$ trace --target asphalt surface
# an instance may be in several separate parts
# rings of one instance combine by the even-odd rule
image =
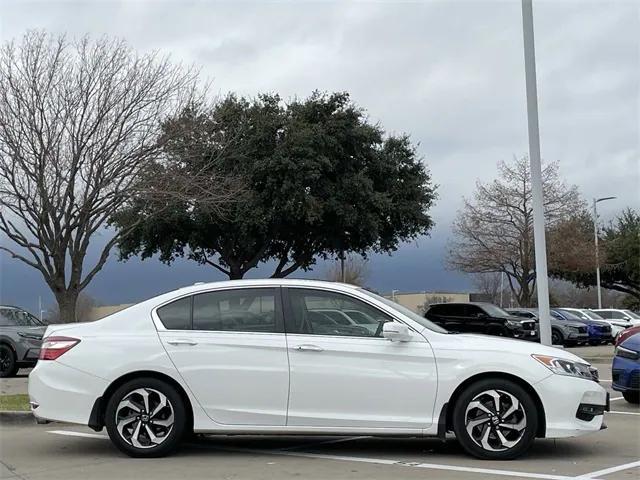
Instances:
[[[403,479],[426,478],[445,479],[540,478],[552,480],[599,478],[608,480],[627,479],[640,479],[640,408],[629,404],[616,392],[611,391],[613,411],[605,415],[608,429],[579,438],[556,440],[537,440],[529,453],[522,459],[506,462],[480,461],[465,455],[453,438],[444,443],[436,439],[379,439],[367,437],[259,437],[203,436],[187,443],[173,456],[161,459],[142,460],[127,458],[113,447],[104,432],[97,433],[86,428],[62,424],[34,425],[0,424],[0,478],[29,480],[34,479],[152,479],[157,480],[183,478],[194,479],[386,479],[394,477]],[[593,364],[599,368],[603,386],[610,387],[610,359]]]

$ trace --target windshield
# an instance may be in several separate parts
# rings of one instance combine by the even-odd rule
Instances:
[[[588,317],[580,312],[576,311],[571,311],[563,309],[558,309],[559,313],[560,311],[564,317],[569,320],[577,320],[588,319]]]
[[[481,304],[481,308],[483,308],[490,316],[497,317],[509,317],[514,315],[495,305],[487,303],[488,304]]]
[[[603,320],[603,317],[592,311],[588,310],[585,310],[583,311],[586,316],[594,320]]]
[[[640,319],[640,315],[637,314],[630,310],[623,310],[624,313],[629,317],[633,319]]]
[[[394,309],[421,325],[433,331],[440,333],[449,333],[449,332],[409,309],[399,304],[381,296],[364,289],[357,289],[362,293],[366,294],[368,296],[377,300]]]
[[[23,327],[41,326],[42,324],[38,319],[28,312],[13,308],[9,308],[5,309],[0,309],[0,326],[25,326]]]

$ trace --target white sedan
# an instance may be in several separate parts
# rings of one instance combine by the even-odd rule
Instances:
[[[594,370],[582,359],[565,351],[529,342],[478,335],[451,334],[398,304],[358,287],[333,283],[298,280],[247,280],[194,285],[155,297],[96,322],[48,326],[39,361],[29,377],[29,394],[33,412],[40,422],[52,420],[86,425],[98,431],[105,427],[115,446],[134,457],[157,457],[171,452],[189,432],[225,434],[444,436],[451,430],[468,453],[486,459],[512,459],[526,452],[536,437],[552,438],[571,437],[601,430],[608,399],[606,391],[595,380]],[[354,325],[342,325],[329,321],[318,310],[356,311],[379,322],[375,330]]]

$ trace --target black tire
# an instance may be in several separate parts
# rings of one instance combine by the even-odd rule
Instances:
[[[538,429],[538,414],[536,406],[530,394],[520,386],[512,381],[497,378],[480,380],[466,388],[458,398],[455,404],[453,412],[453,428],[457,439],[465,451],[471,455],[481,459],[494,460],[508,460],[516,458],[524,454],[530,447],[536,436]],[[507,439],[516,443],[502,450],[487,449],[477,442],[467,429],[467,407],[476,397],[480,397],[482,404],[483,392],[497,391],[500,398],[500,405],[504,407],[499,413],[505,413],[511,403],[510,394],[519,401],[518,411],[500,419],[506,423],[520,423],[524,418],[524,427],[518,432],[511,430],[505,434],[506,428],[500,428],[501,432]],[[498,428],[494,423],[498,422],[499,415],[491,415],[486,423],[471,428],[471,432],[478,432],[478,437],[483,437],[487,429],[489,429],[487,444],[492,449],[500,441],[496,433]],[[482,412],[476,419],[481,419],[481,415],[488,416]],[[470,414],[476,410],[471,409]],[[496,409],[493,407],[494,414]]]
[[[146,458],[161,457],[169,454],[177,448],[187,432],[187,413],[181,396],[170,384],[158,379],[145,377],[131,380],[119,387],[111,396],[108,401],[105,413],[105,424],[109,437],[117,448],[131,457]],[[118,430],[116,417],[123,415],[123,410],[130,413],[124,419],[137,418],[124,428],[122,436]],[[122,407],[118,409],[121,402],[127,398],[141,408],[141,413],[127,407]],[[168,405],[158,410],[159,417],[152,417],[152,413],[160,403],[161,395],[165,395]],[[136,391],[144,390],[149,396],[149,407],[148,412],[143,405],[143,398]],[[159,422],[169,422],[173,412],[173,424],[169,427],[160,427]],[[142,435],[136,435],[137,442],[140,446],[133,445],[133,435],[137,427]],[[148,433],[147,427],[160,443],[154,445]],[[128,440],[123,436],[130,434]]]
[[[552,345],[564,345],[565,343],[564,334],[563,336],[562,332],[556,329],[552,329]]]
[[[18,370],[17,361],[16,356],[13,350],[9,345],[5,344],[0,344],[0,378],[6,378],[15,376]]]
[[[622,394],[625,400],[629,403],[635,404],[639,404],[640,402],[640,392],[638,391],[624,391],[626,392],[622,392]]]

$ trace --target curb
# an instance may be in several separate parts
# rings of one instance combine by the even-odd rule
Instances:
[[[30,423],[32,424],[36,424],[35,418],[30,411],[0,411],[0,425],[13,425],[26,424]]]

